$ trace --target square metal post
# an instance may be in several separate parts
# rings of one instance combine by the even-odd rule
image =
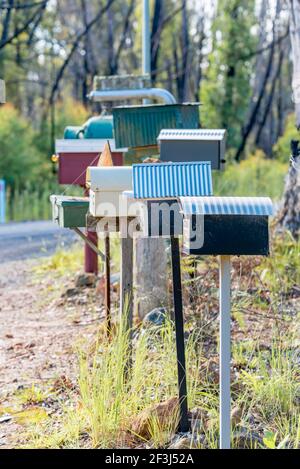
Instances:
[[[106,318],[107,336],[110,337],[111,333],[111,295],[110,282],[111,278],[110,273],[110,237],[108,232],[106,232],[105,235],[105,241],[104,239],[105,245],[105,308]]]
[[[175,317],[176,339],[177,362],[178,372],[178,384],[179,396],[180,412],[179,431],[186,433],[189,429],[188,412],[187,391],[186,372],[185,355],[184,332],[182,296],[180,261],[179,241],[178,238],[171,236],[171,243],[172,267],[173,287],[174,309]]]
[[[230,411],[231,406],[230,379],[231,344],[230,333],[230,273],[231,267],[230,256],[220,256],[220,270],[219,274],[220,284],[220,364],[220,443],[220,449],[230,449],[231,430]]]

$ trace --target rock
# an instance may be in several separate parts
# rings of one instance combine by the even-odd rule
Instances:
[[[167,310],[164,308],[155,308],[146,315],[143,320],[143,324],[148,325],[162,326],[165,323],[166,319]]]
[[[207,429],[209,420],[209,412],[204,409],[200,408],[195,408],[190,411],[189,412],[189,419],[192,433],[198,433],[206,429]]]
[[[95,274],[91,273],[78,274],[75,280],[75,285],[78,289],[78,287],[83,287],[87,286],[90,287],[95,286],[97,277],[96,276]]]
[[[182,449],[197,449],[202,448],[205,442],[205,438],[204,435],[196,435],[190,432],[185,435],[176,435],[168,448],[169,449],[181,450]]]
[[[241,421],[243,413],[242,409],[240,407],[236,406],[232,409],[231,414],[231,420],[232,426],[234,426],[238,425]]]
[[[73,297],[79,294],[79,290],[76,288],[68,288],[62,295],[62,297],[66,297],[68,298]]]
[[[166,401],[153,405],[143,410],[138,416],[134,418],[129,428],[132,433],[137,436],[144,439],[151,439],[151,424],[155,418],[159,424],[162,431],[165,429],[170,429],[170,425],[174,422],[174,429],[176,428],[176,424],[178,419],[178,398],[172,397]]]
[[[263,440],[257,432],[252,431],[249,429],[245,427],[241,427],[238,431],[233,434],[233,444],[234,448],[241,449],[253,449],[255,448],[259,449],[263,444]]]

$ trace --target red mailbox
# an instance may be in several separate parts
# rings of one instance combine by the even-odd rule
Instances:
[[[97,166],[99,157],[108,139],[88,139],[68,140],[64,139],[65,140],[56,140],[56,153],[58,157],[58,179],[60,184],[69,185],[77,185],[84,186],[86,181],[86,171],[89,166]],[[123,166],[123,154],[128,149],[116,149],[114,140],[108,138],[112,154],[114,165],[119,166]]]

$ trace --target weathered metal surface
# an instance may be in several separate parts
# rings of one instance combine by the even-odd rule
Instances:
[[[135,198],[171,198],[183,196],[205,196],[212,195],[212,187],[211,166],[210,162],[200,162],[198,163],[185,163],[143,164],[133,165],[133,190]]]
[[[0,104],[1,104],[5,103],[6,99],[5,87],[5,83],[4,81],[0,79]]]
[[[210,161],[213,169],[224,169],[225,159],[226,130],[218,129],[197,129],[187,130],[183,129],[177,130],[169,129],[165,129],[160,132],[158,139],[160,146],[160,160],[165,161],[179,162],[186,161]]]
[[[93,91],[108,91],[112,90],[133,89],[140,89],[151,88],[151,80],[150,75],[147,74],[143,75],[124,75],[102,76],[95,76],[93,82]]]
[[[184,104],[152,105],[130,106],[115,107],[113,110],[114,128],[114,133],[117,146],[126,147],[140,147],[153,145],[157,145],[157,138],[160,132],[164,128],[170,128],[197,129],[199,126],[199,103],[193,104]]]
[[[66,228],[85,227],[86,223],[86,216],[88,211],[89,205],[89,199],[86,197],[74,197],[55,195],[53,195],[49,198],[52,204],[52,214],[53,220],[61,227]]]
[[[273,215],[273,204],[271,199],[267,197],[214,197],[181,197],[180,202],[184,216],[193,215],[254,215],[269,216]]]

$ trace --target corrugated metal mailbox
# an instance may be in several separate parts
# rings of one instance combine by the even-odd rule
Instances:
[[[107,139],[88,139],[68,140],[64,139],[62,140],[56,140],[56,153],[59,157],[58,162],[59,166],[58,177],[60,184],[67,184],[84,186],[86,181],[86,171],[89,166],[97,166],[100,154],[103,150],[106,143],[107,143]],[[123,166],[123,153],[126,149],[116,149],[114,140],[110,139],[109,141],[112,152],[113,163],[117,166]]]
[[[157,145],[157,137],[163,128],[195,129],[199,128],[199,103],[193,104],[148,105],[115,107],[113,110],[114,128],[114,134],[117,147],[131,147],[131,148]]]
[[[183,194],[212,195],[212,188],[211,167],[210,162],[195,163],[145,164],[133,165],[133,192],[127,192],[122,195],[127,199],[128,208],[128,213],[133,216],[134,201],[136,202],[136,206],[139,210],[140,226],[142,236],[151,237],[163,237],[178,236],[182,235],[182,216],[177,198]]]
[[[269,255],[269,239],[268,218],[273,212],[272,201],[268,198],[252,197],[182,197],[180,200],[184,221],[184,249],[185,253],[195,255]]]
[[[163,161],[177,162],[188,161],[210,161],[212,169],[216,169],[219,170],[224,169],[225,161],[226,130],[222,129],[182,129],[178,130],[170,129],[163,129],[160,133],[158,139],[160,147],[160,159]]]
[[[139,164],[133,165],[133,190],[135,198],[156,199],[161,199],[178,197],[187,195],[194,196],[203,196],[212,195],[211,163],[206,161],[197,163],[168,163],[146,164]]]

